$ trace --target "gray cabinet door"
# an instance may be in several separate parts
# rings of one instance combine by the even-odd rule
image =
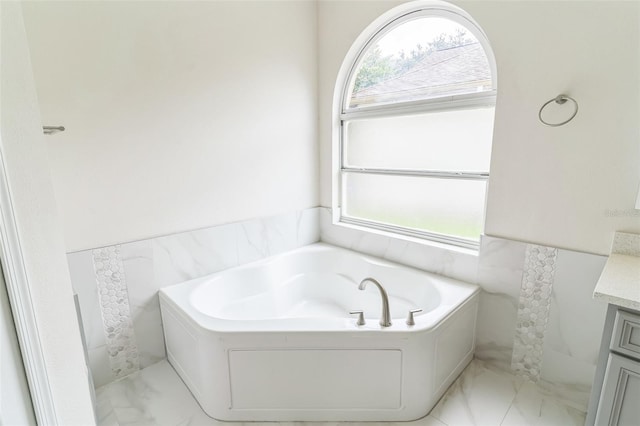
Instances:
[[[640,361],[636,361],[611,353],[608,360],[605,378],[597,413],[595,424],[599,426],[640,426]]]

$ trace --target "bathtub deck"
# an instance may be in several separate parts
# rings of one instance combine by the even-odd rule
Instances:
[[[415,422],[355,423],[341,423],[346,425],[361,424],[365,425],[406,426],[414,425],[427,426],[456,426],[465,425],[498,426],[550,425],[567,426],[584,424],[585,414],[567,400],[552,396],[541,387],[499,370],[481,361],[473,360],[428,416]],[[205,414],[167,361],[165,360],[97,390],[97,413],[100,426],[148,425],[169,426],[187,425],[200,426],[217,425],[240,426],[246,424],[237,422],[230,423],[213,420]],[[300,426],[336,425],[340,423],[302,422],[265,423],[247,422],[249,426],[269,425]]]

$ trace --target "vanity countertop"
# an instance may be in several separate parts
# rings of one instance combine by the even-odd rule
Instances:
[[[602,300],[608,303],[640,311],[640,257],[632,255],[612,253],[609,258],[597,283],[593,295],[594,299]]]

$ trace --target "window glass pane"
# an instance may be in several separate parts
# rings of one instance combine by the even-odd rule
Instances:
[[[399,116],[357,120],[346,123],[346,132],[344,156],[344,166],[350,167],[394,169],[417,169],[441,171],[466,171],[489,172],[493,127],[494,107],[489,108],[435,112],[410,116]]]
[[[375,221],[431,232],[478,240],[482,230],[486,181],[379,175],[371,175],[356,173],[343,173],[343,183],[346,189],[343,193],[343,216]]]
[[[471,93],[491,90],[491,74],[489,64],[484,50],[476,38],[464,26],[445,18],[430,17],[414,19],[403,23],[390,31],[368,49],[361,59],[351,83],[352,91],[348,104],[348,108],[405,101],[420,100],[455,94]]]

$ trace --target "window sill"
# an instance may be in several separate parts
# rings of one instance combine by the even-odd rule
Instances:
[[[353,230],[369,234],[377,235],[386,238],[397,241],[413,243],[422,246],[445,251],[453,253],[471,256],[478,257],[479,253],[479,248],[467,248],[445,243],[422,238],[414,237],[407,235],[392,232],[373,228],[355,224],[342,222],[338,219],[333,219],[331,224],[339,227]]]

